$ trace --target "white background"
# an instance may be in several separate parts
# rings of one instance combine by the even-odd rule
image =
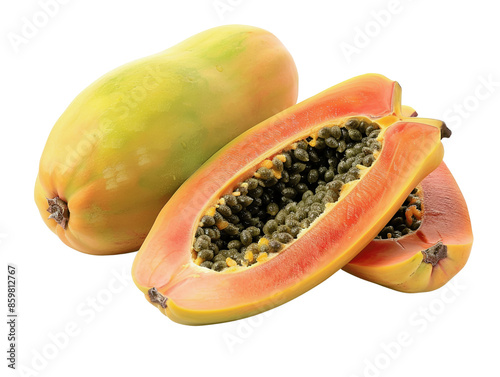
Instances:
[[[500,63],[498,10],[494,1],[447,1],[421,0],[394,2],[388,0],[364,1],[266,1],[262,0],[182,1],[68,1],[44,21],[39,0],[3,2],[0,11],[1,36],[1,183],[0,249],[1,313],[6,312],[7,263],[16,263],[19,271],[18,362],[38,376],[141,375],[269,376],[273,375],[362,376],[442,376],[498,375],[499,310],[498,305],[498,183],[490,176],[496,171],[498,112],[500,96]],[[469,206],[475,238],[471,256],[465,269],[443,289],[425,294],[402,294],[357,279],[341,271],[322,284],[293,301],[257,317],[219,325],[192,327],[175,324],[147,303],[130,279],[130,268],[135,253],[109,257],[88,256],[68,248],[42,224],[32,196],[39,158],[51,127],[73,98],[97,77],[128,61],[155,53],[207,28],[230,23],[250,24],[272,31],[287,47],[296,60],[300,78],[299,101],[309,97],[326,88],[360,73],[378,72],[400,82],[403,88],[403,101],[417,109],[421,116],[444,119],[455,134],[445,142],[445,159],[461,187]],[[14,34],[21,36],[24,22],[40,16],[38,32],[16,47],[9,39]],[[7,326],[0,333],[1,355],[5,355]],[[402,346],[394,346],[402,332],[410,339]],[[1,356],[0,375],[7,371],[5,356]],[[341,47],[349,45],[357,51],[350,56]],[[226,4],[226,11],[217,11],[214,6]],[[362,44],[360,33],[369,33]],[[97,299],[96,310],[89,303]],[[60,335],[69,329],[71,337]],[[109,295],[110,283],[116,292]]]

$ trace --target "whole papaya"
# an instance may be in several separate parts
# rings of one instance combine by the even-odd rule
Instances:
[[[45,224],[67,245],[82,252],[93,254],[116,254],[137,250],[147,235],[158,213],[181,183],[223,145],[252,126],[295,103],[297,98],[297,71],[291,55],[274,35],[264,30],[250,26],[232,25],[214,28],[196,35],[162,52],[124,65],[106,74],[80,93],[61,116],[51,131],[42,155],[35,187],[35,200]]]

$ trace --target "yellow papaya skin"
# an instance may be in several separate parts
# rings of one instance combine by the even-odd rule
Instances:
[[[44,222],[67,245],[82,252],[92,254],[116,254],[138,250],[160,210],[181,183],[217,150],[235,137],[259,122],[294,104],[297,98],[297,71],[291,55],[274,35],[262,29],[240,25],[230,25],[210,29],[194,36],[162,52],[124,65],[104,75],[80,93],[57,121],[50,134],[41,157],[38,175],[35,186],[35,200]],[[67,204],[64,222],[47,217],[53,212],[55,197]]]

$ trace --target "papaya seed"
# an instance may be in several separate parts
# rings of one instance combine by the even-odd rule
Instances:
[[[259,228],[254,226],[251,226],[246,229],[250,232],[250,233],[252,237],[256,237],[260,235],[260,231],[261,232]]]
[[[228,215],[227,220],[228,222],[234,224],[238,224],[240,221],[239,217],[237,215],[233,214],[229,216]]]
[[[260,167],[254,174],[255,177],[264,180],[270,179],[273,175],[272,170],[269,170],[271,169],[264,167]]]
[[[250,245],[252,242],[252,237],[251,233],[247,230],[243,230],[240,235],[240,239],[242,244],[246,246]]]
[[[212,269],[215,271],[221,271],[227,267],[227,265],[225,261],[218,261],[213,264]]]
[[[261,253],[265,253],[269,252],[270,248],[271,247],[267,244],[263,244],[259,246],[259,252]]]
[[[284,166],[283,161],[276,156],[272,160],[274,168],[279,172],[283,171]]]
[[[298,226],[291,228],[290,233],[293,238],[296,238],[301,231],[303,229],[299,226]]]
[[[304,192],[302,196],[302,200],[306,200],[309,197],[315,194],[310,190],[309,190],[305,192]]]
[[[309,155],[305,149],[298,148],[294,150],[294,156],[300,161],[306,162],[309,161]]]
[[[215,225],[215,219],[211,216],[206,215],[204,216],[203,216],[200,222],[202,224],[199,226],[211,226]]]
[[[253,198],[254,199],[260,198],[264,191],[262,187],[259,186],[249,192],[249,196]]]
[[[238,234],[239,233],[239,229],[234,225],[232,224],[228,224],[223,230],[228,234],[233,236]]]
[[[330,129],[331,136],[338,140],[342,135],[342,134],[341,130],[339,126],[332,126]]]
[[[214,254],[212,250],[208,249],[203,249],[198,253],[198,257],[204,260],[204,261],[209,260],[211,260],[214,256]]]
[[[326,144],[324,139],[320,138],[319,138],[316,140],[315,149],[320,150],[322,150],[326,148]]]
[[[308,215],[308,217],[310,220],[314,220],[321,214],[317,211],[310,211]]]
[[[263,230],[264,232],[264,234],[269,235],[276,231],[278,226],[278,222],[276,220],[272,219],[265,223]]]
[[[345,141],[344,140],[340,140],[338,144],[338,146],[336,150],[341,153],[345,151],[347,147],[347,145]]]
[[[311,184],[315,183],[317,182],[319,178],[319,174],[318,170],[314,169],[313,169],[311,170],[310,170],[307,177],[307,181]]]
[[[333,137],[327,137],[329,138],[325,139],[325,143],[328,147],[333,148],[338,148],[339,146],[339,142]]]
[[[299,148],[305,150],[308,148],[309,144],[305,140],[301,140],[297,142],[297,148]]]
[[[345,122],[345,126],[348,130],[353,129],[357,129],[359,126],[359,122],[358,120],[353,118],[354,119],[350,119]]]
[[[347,183],[355,180],[359,178],[356,175],[351,173],[347,173],[345,177],[345,182]]]
[[[228,205],[222,204],[217,207],[217,212],[218,212],[223,216],[227,218],[228,217],[232,215],[232,212]]]
[[[235,190],[241,194],[239,195],[246,195],[248,192],[248,184],[245,186],[244,187],[242,183],[242,185]]]
[[[359,124],[358,130],[362,133],[364,133],[366,129],[369,125],[369,123],[367,121],[363,120],[361,120]]]
[[[242,247],[242,243],[238,240],[232,240],[227,243],[227,247],[230,249],[235,249],[237,250],[241,248]]]
[[[321,128],[318,132],[318,137],[325,139],[331,136],[332,136],[330,129],[331,128],[325,127],[323,128]]]
[[[308,186],[304,183],[299,183],[295,186],[295,190],[296,190],[298,194],[302,194],[308,190]]]
[[[205,261],[201,263],[200,266],[203,267],[210,269],[212,268],[213,264],[213,262],[209,261]]]
[[[374,156],[371,154],[369,155],[364,157],[362,163],[364,166],[368,167],[372,165],[375,160]]]
[[[225,200],[225,204],[230,207],[235,206],[238,204],[237,198],[235,196],[231,195],[224,195],[223,198]]]
[[[315,149],[310,147],[308,150],[310,161],[313,163],[317,163],[321,160],[318,154],[315,150]]]
[[[355,148],[350,148],[345,151],[345,156],[348,158],[353,157],[357,154],[355,150],[353,149]]]
[[[335,174],[333,170],[329,170],[325,173],[324,178],[325,182],[329,182],[333,180]]]
[[[272,216],[274,216],[279,212],[279,208],[278,204],[274,203],[269,203],[267,207],[267,213]]]
[[[227,250],[223,250],[218,253],[218,254],[214,256],[213,260],[214,264],[215,262],[224,261],[227,256]]]
[[[282,243],[288,243],[292,241],[293,240],[293,236],[291,236],[291,234],[283,232],[279,233],[278,232],[274,238],[278,241]]]
[[[271,252],[277,252],[282,248],[282,244],[277,240],[271,240],[268,246]]]
[[[293,198],[297,195],[297,191],[293,188],[287,187],[289,188],[285,188],[281,193],[284,197],[289,198]]]
[[[277,178],[273,176],[274,177],[272,177],[264,182],[264,187],[269,187],[274,186],[277,182],[278,184],[278,180]]]
[[[210,244],[211,240],[207,235],[199,235],[201,236],[197,237],[194,247],[195,251],[200,251],[200,250],[208,248]]]
[[[206,228],[203,230],[203,234],[204,234],[210,237],[210,239],[214,239],[216,238],[216,234],[214,229],[210,228]]]
[[[415,221],[414,221],[410,227],[410,229],[414,231],[418,229],[419,228],[421,224],[421,220],[417,220]]]
[[[283,155],[285,158],[285,160],[284,165],[287,169],[291,167],[292,163],[292,159],[289,153],[287,152],[285,153],[283,153]]]
[[[295,186],[299,183],[301,179],[301,175],[299,173],[295,173],[290,176],[289,182],[289,186]]]
[[[303,172],[306,168],[306,164],[298,162],[297,162],[292,165],[291,170],[292,173],[299,173]]]
[[[236,214],[240,212],[243,208],[243,206],[239,203],[235,205],[230,207],[233,214]]]
[[[348,133],[350,138],[355,141],[360,141],[362,139],[362,135],[360,131],[356,129],[349,129]]]

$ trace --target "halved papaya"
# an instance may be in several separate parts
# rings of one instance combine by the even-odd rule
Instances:
[[[442,162],[440,166],[426,177],[407,198],[402,206],[387,225],[371,243],[342,269],[358,277],[403,292],[421,292],[434,290],[444,285],[461,270],[467,261],[472,247],[473,238],[470,218],[465,200],[457,184],[447,166]]]
[[[401,90],[399,84],[380,75],[369,74],[354,78],[331,88],[266,120],[240,136],[216,154],[182,185],[163,209],[135,259],[132,272],[135,283],[150,302],[173,320],[185,324],[206,324],[232,320],[252,315],[282,304],[314,287],[346,264],[371,241],[389,220],[415,186],[441,162],[443,155],[441,138],[450,132],[442,122],[428,119],[403,117],[401,106]]]
[[[292,57],[280,41],[271,33],[259,28],[242,25],[226,25],[204,31],[160,53],[131,62],[106,74],[80,93],[57,121],[45,145],[35,186],[35,200],[44,222],[68,246],[88,254],[114,254],[135,251],[140,247],[160,210],[181,183],[222,146],[257,123],[294,104],[297,98],[297,71]]]

